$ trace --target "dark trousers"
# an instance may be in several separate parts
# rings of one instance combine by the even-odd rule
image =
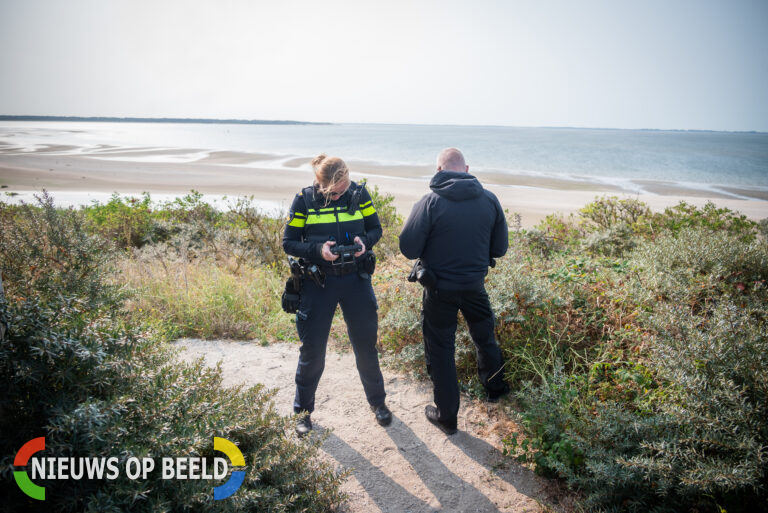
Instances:
[[[455,359],[455,334],[457,326],[457,312],[461,311],[468,325],[471,337],[476,347],[479,380],[490,395],[497,394],[508,389],[503,379],[503,363],[501,353],[494,336],[494,318],[486,291],[482,289],[478,291],[461,291],[425,289],[423,297],[422,323],[427,369],[433,383],[434,400],[438,410],[438,419],[448,423],[456,423],[460,401]]]
[[[296,322],[299,337],[302,343],[295,380],[296,388],[294,411],[314,412],[315,394],[324,369],[327,341],[337,303],[341,307],[354,354],[359,375],[369,404],[373,406],[383,405],[385,401],[385,391],[376,348],[378,323],[377,304],[370,279],[361,278],[356,272],[342,276],[327,275],[325,289],[308,280],[302,280],[300,305]]]

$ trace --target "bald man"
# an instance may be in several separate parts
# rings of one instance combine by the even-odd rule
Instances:
[[[510,391],[503,379],[501,352],[494,336],[494,317],[484,285],[484,280],[492,260],[505,254],[508,247],[508,231],[504,213],[495,195],[482,187],[478,180],[469,173],[463,154],[457,148],[445,148],[437,157],[437,171],[430,183],[431,192],[422,197],[414,206],[400,236],[400,251],[409,259],[419,258],[425,271],[422,313],[422,324],[427,370],[432,380],[435,406],[430,405],[424,410],[427,419],[447,434],[455,434],[460,401],[455,362],[455,335],[458,311],[462,312],[476,348],[479,378],[491,402]]]

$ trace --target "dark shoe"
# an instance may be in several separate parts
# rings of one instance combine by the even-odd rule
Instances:
[[[487,391],[487,402],[492,403],[498,403],[500,399],[508,395],[511,389],[507,386],[505,388],[499,391]]]
[[[446,434],[449,435],[455,434],[457,431],[456,422],[439,421],[438,416],[437,408],[430,405],[425,407],[425,412],[426,418],[433,424]]]
[[[295,429],[299,437],[302,437],[308,434],[312,429],[312,424],[309,413],[297,419]]]
[[[374,411],[377,422],[382,426],[387,426],[391,424],[392,420],[392,414],[386,405],[381,405],[377,407],[371,406],[371,409]]]

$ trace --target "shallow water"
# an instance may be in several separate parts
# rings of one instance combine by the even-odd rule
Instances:
[[[272,154],[278,162],[294,156],[307,157],[323,152],[348,159],[388,165],[433,166],[435,157],[442,147],[453,146],[462,149],[473,172],[495,172],[571,179],[586,178],[595,182],[620,185],[623,189],[642,180],[665,181],[705,190],[717,185],[745,187],[768,190],[768,133],[739,133],[596,129],[354,124],[315,125],[268,125],[72,122],[0,122],[0,144],[32,150],[47,145],[71,146],[56,151],[139,161],[187,162],[198,159],[212,151],[238,151],[259,154]],[[123,148],[158,148],[187,150],[170,155],[124,154],[111,157],[105,145]]]

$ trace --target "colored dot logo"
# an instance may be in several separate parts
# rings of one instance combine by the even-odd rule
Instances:
[[[14,477],[18,486],[25,494],[34,499],[41,500],[45,500],[45,488],[35,485],[31,480],[26,470],[15,470]],[[38,437],[24,444],[18,452],[14,460],[14,466],[26,466],[30,458],[34,453],[45,450],[45,437]]]
[[[228,498],[236,492],[243,484],[246,472],[242,470],[231,472],[230,479],[220,486],[214,488],[214,500],[220,500]],[[214,437],[214,449],[223,452],[229,459],[234,467],[245,467],[245,461],[242,453],[235,444],[226,439],[218,437]]]
[[[33,499],[45,501],[45,488],[34,484],[31,479],[28,471],[30,459],[35,453],[45,450],[45,437],[39,437],[29,441],[23,445],[17,453],[14,460],[14,466],[23,468],[18,470],[14,469],[14,478],[21,491]],[[245,465],[245,460],[242,453],[235,444],[224,438],[214,437],[214,450],[223,452],[229,459],[232,467],[240,467],[241,469],[232,471],[228,480],[220,486],[214,488],[214,500],[223,500],[233,495],[242,485],[246,476]],[[145,458],[141,461],[137,458],[130,458],[126,464],[126,474],[129,479],[137,479],[139,475],[138,471],[131,473],[131,468],[139,469],[139,465],[144,465],[145,471],[142,475],[145,480],[148,472],[154,468],[154,461],[150,458]],[[87,464],[89,477],[93,470],[100,480],[104,466],[114,465],[110,461],[118,458],[93,458],[91,464]],[[66,464],[61,462],[64,458],[44,458],[40,461],[33,460],[31,473],[34,477],[38,478],[42,469],[46,468],[45,462],[51,463],[50,469],[58,459],[60,465]],[[178,479],[188,479],[181,476],[181,458],[163,458],[163,479],[173,479],[165,476],[166,459],[172,463],[176,461],[179,465],[179,474]],[[224,463],[223,458],[217,458],[216,469],[213,475],[206,475],[204,471],[202,479],[221,478],[227,474],[225,469],[222,474],[218,474],[219,462]],[[194,467],[201,464],[193,459],[184,462],[184,468],[190,468],[190,477]],[[51,479],[68,479],[62,476],[62,466],[57,473],[48,474]],[[119,473],[115,467],[113,477],[106,477],[110,479],[115,479]],[[81,470],[78,477],[70,476],[76,480],[83,476],[81,462]],[[44,479],[46,474],[43,469],[42,473]],[[199,479],[199,477],[191,477],[191,479]],[[201,465],[205,466],[205,459]]]

